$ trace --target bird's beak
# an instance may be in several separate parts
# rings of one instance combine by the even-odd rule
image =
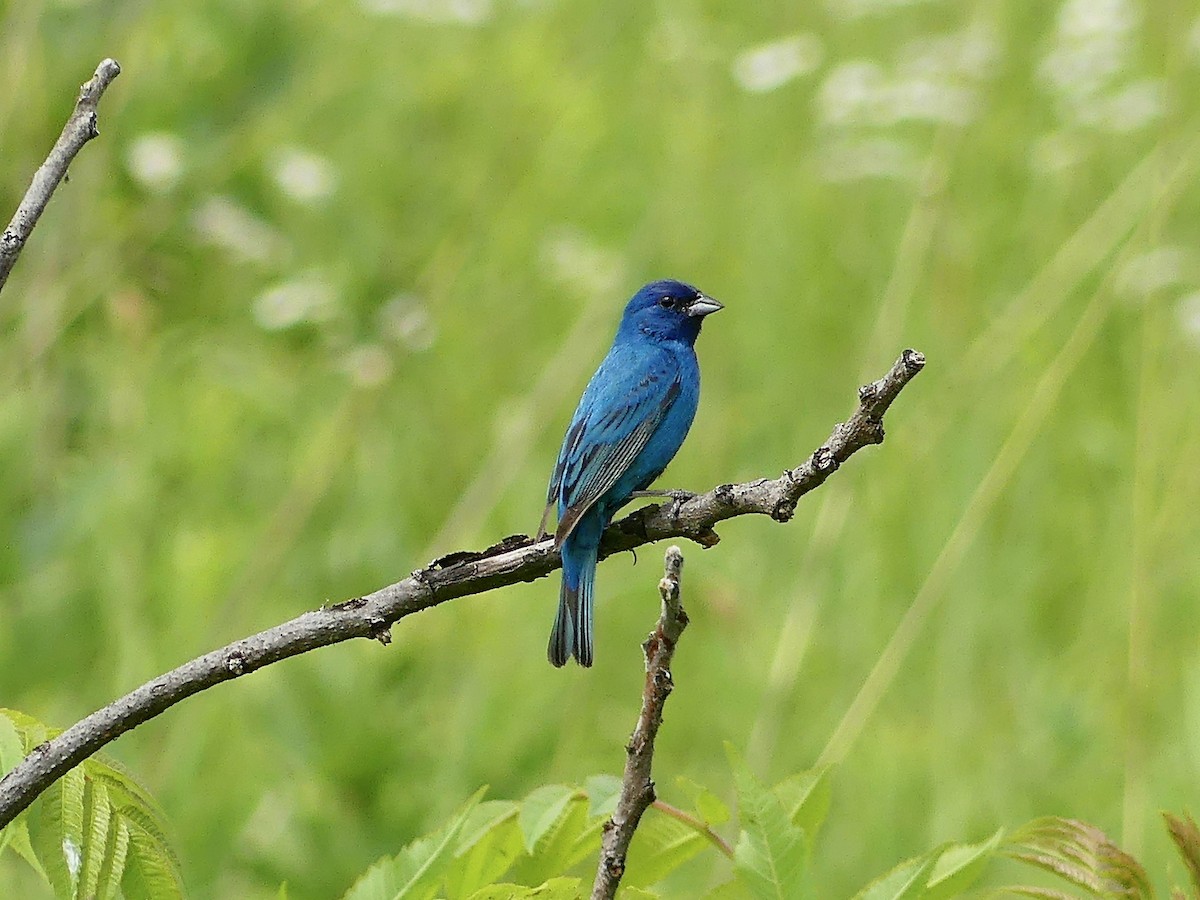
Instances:
[[[714,299],[700,293],[686,308],[686,315],[694,317],[703,317],[723,309],[724,305]]]

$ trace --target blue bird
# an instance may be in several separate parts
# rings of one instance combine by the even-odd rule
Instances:
[[[548,648],[549,662],[561,668],[572,654],[581,666],[590,667],[593,661],[594,580],[601,535],[616,511],[658,478],[679,449],[691,425],[698,405],[700,378],[694,347],[704,317],[724,307],[688,284],[666,279],[645,285],[628,302],[611,348],[586,388],[567,431],[549,484],[547,504],[538,533],[542,534],[551,509],[557,507],[558,523],[553,542],[561,551],[563,571],[559,605]]]

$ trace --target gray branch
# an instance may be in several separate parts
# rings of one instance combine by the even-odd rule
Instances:
[[[481,552],[455,552],[436,560],[402,580],[365,596],[305,613],[289,621],[206,654],[152,680],[72,726],[53,739],[36,747],[0,781],[0,828],[7,824],[58,778],[111,741],[191,695],[289,657],[354,638],[372,638],[389,643],[391,625],[405,617],[453,599],[543,577],[562,565],[551,539],[514,535]],[[883,378],[859,389],[859,406],[847,421],[836,425],[828,440],[800,465],[776,479],[721,485],[684,503],[646,506],[608,527],[601,548],[601,558],[661,539],[688,538],[706,547],[717,544],[716,523],[739,515],[762,514],[781,522],[789,520],[800,497],[822,484],[852,453],[883,440],[882,417],[897,395],[926,364],[923,354],[907,349]]]
[[[97,109],[100,98],[106,89],[121,71],[116,61],[108,57],[100,63],[91,79],[82,85],[73,111],[48,157],[35,173],[31,183],[10,223],[0,238],[0,291],[4,286],[9,274],[55,190],[66,175],[68,167],[85,144],[99,135]]]
[[[662,719],[665,703],[674,686],[670,668],[675,648],[689,621],[680,600],[680,576],[684,557],[678,547],[672,545],[665,553],[664,576],[658,586],[663,605],[656,628],[642,645],[645,661],[646,675],[640,714],[628,746],[621,791],[615,811],[605,825],[597,872],[592,891],[592,900],[610,900],[614,898],[625,869],[628,850],[643,813],[656,799],[652,770],[654,744]]]

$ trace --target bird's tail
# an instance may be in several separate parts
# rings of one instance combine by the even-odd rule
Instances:
[[[582,667],[591,667],[593,660],[593,590],[598,548],[563,546],[563,574],[559,605],[548,647],[548,659],[555,667],[562,667],[572,655]]]

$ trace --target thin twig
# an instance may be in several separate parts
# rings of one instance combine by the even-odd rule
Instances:
[[[675,648],[689,621],[680,600],[680,576],[684,557],[678,546],[671,546],[665,553],[664,575],[659,584],[662,606],[656,628],[642,645],[645,661],[646,674],[640,715],[628,745],[622,788],[615,811],[605,824],[597,872],[592,891],[592,900],[612,900],[625,870],[628,850],[643,813],[656,799],[652,770],[654,743],[662,718],[665,703],[674,686],[670,668]]]
[[[718,833],[707,823],[701,819],[660,799],[656,799],[652,805],[658,811],[683,823],[707,839],[726,857],[730,859],[734,857],[734,848]]]
[[[453,599],[543,577],[562,565],[552,539],[513,535],[482,552],[456,552],[440,558],[402,580],[365,596],[305,613],[285,623],[212,651],[148,682],[33,749],[27,757],[0,780],[0,828],[7,824],[58,778],[111,741],[191,695],[287,658],[354,638],[366,637],[389,643],[391,625],[405,617]],[[798,467],[785,471],[779,479],[722,485],[681,504],[652,505],[638,510],[607,528],[601,548],[602,558],[663,539],[685,538],[710,547],[719,540],[713,526],[738,515],[765,514],[780,522],[789,520],[800,497],[817,487],[858,449],[883,441],[882,416],[902,389],[925,365],[924,355],[907,349],[883,378],[859,389],[860,405],[846,422],[836,425],[829,439]]]
[[[99,135],[97,111],[99,100],[108,86],[120,73],[120,67],[114,59],[106,58],[100,63],[91,79],[82,85],[73,111],[45,162],[40,166],[10,223],[0,238],[0,289],[2,289],[25,244],[54,192],[64,177],[71,162],[86,143]]]

